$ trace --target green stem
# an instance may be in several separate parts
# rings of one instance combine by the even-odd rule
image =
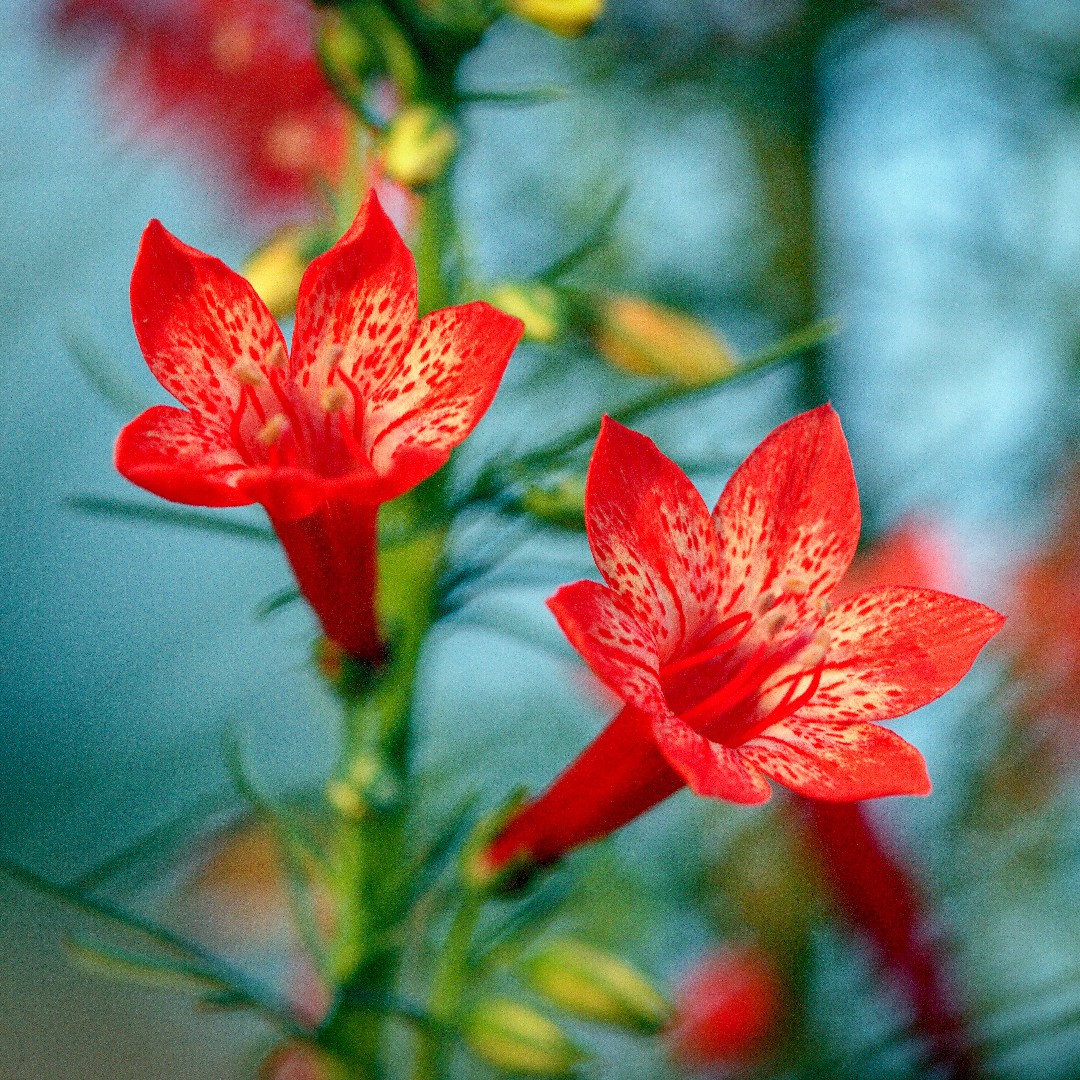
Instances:
[[[447,1033],[455,1028],[467,986],[471,944],[482,906],[481,895],[471,890],[465,893],[447,934],[433,981],[428,1012],[435,1025],[418,1033],[416,1057],[413,1072],[413,1080],[441,1080],[448,1075],[450,1045]]]
[[[665,384],[650,391],[626,405],[610,411],[609,415],[620,423],[629,424],[645,414],[667,406],[701,400],[734,383],[753,377],[776,364],[794,357],[801,352],[815,347],[836,332],[835,320],[823,320],[788,336],[744,363],[724,378],[703,386],[688,386],[681,384]],[[497,476],[486,475],[453,506],[454,512],[474,502],[489,498],[503,488],[526,477],[533,472],[550,470],[595,437],[599,428],[599,421],[594,419],[550,443],[524,455],[505,466]]]

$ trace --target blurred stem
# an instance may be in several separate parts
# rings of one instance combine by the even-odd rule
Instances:
[[[448,257],[457,243],[457,231],[451,196],[450,169],[429,186],[422,199],[415,255],[419,281],[419,309],[421,316],[452,304],[451,288],[446,279]]]
[[[441,1080],[448,1075],[450,1045],[447,1034],[457,1019],[467,986],[470,949],[482,904],[479,894],[469,889],[464,895],[452,922],[445,941],[433,981],[428,1012],[436,1026],[419,1031],[413,1080]]]

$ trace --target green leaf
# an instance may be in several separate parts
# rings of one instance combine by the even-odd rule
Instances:
[[[271,804],[258,790],[247,774],[240,745],[234,734],[227,731],[222,742],[226,767],[237,790],[275,838],[282,854],[290,905],[297,928],[319,971],[333,984],[333,970],[317,925],[311,889],[312,871],[330,875],[325,856],[291,817]]]
[[[542,105],[566,100],[574,94],[570,88],[561,86],[547,86],[541,87],[516,89],[477,91],[463,91],[457,95],[457,100],[462,104],[487,104],[512,107]]]
[[[301,592],[295,587],[289,587],[272,594],[259,603],[254,612],[256,619],[264,619],[295,602],[301,598]]]
[[[739,364],[730,374],[709,384],[692,386],[667,382],[623,406],[608,411],[608,415],[623,424],[629,424],[646,414],[668,406],[701,400],[736,383],[762,373],[820,344],[835,334],[838,323],[831,318],[814,323],[786,337],[754,357]],[[571,455],[597,436],[601,418],[596,418],[548,444],[531,451],[501,467],[501,471],[489,470],[454,504],[457,510],[476,502],[505,500],[502,489],[537,474],[542,476],[559,466]]]
[[[153,405],[153,401],[142,393],[120,365],[104,350],[89,331],[70,324],[61,328],[60,335],[70,357],[100,397],[125,419],[131,419]]]
[[[55,882],[5,857],[0,856],[0,871],[26,887],[82,913],[98,919],[109,926],[130,932],[174,954],[181,965],[213,978],[224,989],[243,996],[257,1009],[287,1034],[294,1036],[308,1034],[297,1023],[286,1007],[262,994],[258,989],[249,986],[246,976],[233,970],[227,963],[197,944],[147,918],[125,910],[110,902],[90,896],[80,889]],[[114,954],[131,962],[136,955],[114,949]]]
[[[99,516],[110,517],[135,522],[142,522],[197,529],[231,537],[267,543],[277,543],[276,536],[270,527],[257,525],[202,511],[120,498],[89,495],[81,495],[68,498],[68,504],[71,508]]]
[[[625,205],[630,193],[628,184],[618,192],[601,215],[591,230],[581,242],[536,275],[537,280],[549,284],[554,283],[565,276],[593,254],[604,247],[610,240],[612,230]]]
[[[74,960],[82,966],[119,980],[149,986],[199,994],[214,993],[236,995],[235,989],[211,972],[197,965],[164,957],[154,957],[109,945],[77,939],[69,939],[66,944]]]
[[[126,874],[166,856],[181,840],[185,839],[194,825],[236,803],[234,796],[223,793],[203,800],[191,809],[152,829],[97,865],[86,871],[71,883],[71,887],[87,893]]]

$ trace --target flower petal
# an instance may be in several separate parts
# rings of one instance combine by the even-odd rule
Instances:
[[[417,327],[417,279],[414,259],[372,189],[349,229],[329,251],[312,261],[301,280],[294,333],[291,370],[300,392],[317,401],[324,391],[331,372],[337,367],[357,385],[365,401],[386,376],[396,359],[409,348]]]
[[[239,486],[250,470],[230,441],[227,430],[219,424],[198,414],[167,406],[154,406],[121,429],[115,446],[114,459],[117,470],[130,481],[166,499],[191,505],[232,506],[250,504],[254,499]]]
[[[523,331],[523,322],[479,301],[462,306],[436,311],[422,319],[410,349],[396,363],[391,363],[382,379],[372,382],[365,415],[364,444],[374,469],[381,475],[400,474],[406,488],[427,477],[446,461],[451,450],[469,435],[492,402],[511,354]]]
[[[889,585],[859,593],[848,598],[826,617],[824,625],[830,639],[821,685],[811,702],[798,711],[801,719],[812,720],[880,721],[902,716],[936,699],[956,684],[970,668],[983,645],[1002,628],[1004,617],[976,602],[932,590]]]
[[[711,624],[716,611],[719,579],[718,546],[706,505],[683,471],[660,452],[651,440],[605,417],[589,469],[585,505],[589,541],[596,563],[608,584],[624,598],[642,626],[647,627],[656,638],[662,661],[667,661],[679,647]]]
[[[600,583],[584,580],[561,587],[547,603],[563,631],[597,677],[623,701],[651,715],[667,714],[667,708],[658,675],[659,660],[655,642],[647,628],[643,627],[620,595]]]
[[[771,794],[770,786],[759,771],[737,751],[704,738],[671,712],[653,718],[653,732],[660,750],[668,762],[684,779],[693,792],[699,796],[717,798],[748,805],[767,801]]]
[[[135,332],[146,361],[163,388],[194,412],[227,423],[239,403],[245,384],[230,370],[240,362],[246,382],[267,378],[269,356],[276,364],[285,358],[285,344],[280,329],[250,284],[220,261],[181,242],[154,219],[144,231],[131,280],[130,298]]]
[[[815,614],[816,600],[828,595],[843,575],[854,555],[861,525],[858,495],[847,445],[837,415],[828,405],[797,416],[775,429],[735,472],[724,489],[713,514],[721,551],[723,611],[742,610],[766,593],[784,594],[788,620],[798,625]]]
[[[927,795],[931,789],[924,759],[919,751],[889,729],[874,724],[824,720],[814,721],[792,717],[773,725],[738,749],[741,756],[778,782],[806,796],[833,801],[850,801],[894,795]]]

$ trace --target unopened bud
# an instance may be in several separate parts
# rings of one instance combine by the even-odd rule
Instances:
[[[303,252],[304,245],[301,231],[292,226],[278,232],[250,257],[243,269],[243,273],[275,318],[286,318],[295,312],[300,284],[307,265]]]
[[[387,130],[382,147],[382,166],[388,177],[410,188],[422,187],[438,178],[446,168],[457,147],[457,136],[453,126],[438,109],[429,105],[414,105],[405,108],[397,114]]]
[[[564,315],[558,294],[549,286],[539,283],[504,283],[492,287],[486,295],[489,302],[504,312],[520,319],[525,325],[524,340],[546,343],[554,342],[562,335],[564,328]]]
[[[736,368],[736,354],[723,338],[701,322],[671,308],[634,296],[614,295],[601,300],[596,311],[592,334],[596,349],[616,366],[633,374],[668,377],[687,385],[704,385],[732,374]]]
[[[568,476],[548,485],[539,484],[528,487],[520,497],[520,508],[536,518],[561,528],[583,530],[585,526],[584,509],[585,485],[581,476]]]
[[[535,1076],[566,1076],[584,1060],[584,1054],[571,1041],[558,1025],[533,1008],[507,998],[492,998],[480,1002],[466,1018],[463,1028],[465,1042],[475,1056],[502,1071]]]
[[[583,1019],[645,1033],[652,1033],[661,1029],[669,1019],[671,1010],[667,1001],[642,974],[620,959],[579,941],[564,939],[550,944],[526,964],[525,980],[532,989],[566,1012]]]
[[[351,94],[363,95],[365,79],[378,65],[378,54],[368,39],[351,21],[339,12],[330,12],[324,20],[319,33],[318,48],[320,58],[332,77],[343,85]]]
[[[604,0],[507,0],[507,10],[521,18],[561,36],[574,37],[582,35],[594,24],[604,9]]]

